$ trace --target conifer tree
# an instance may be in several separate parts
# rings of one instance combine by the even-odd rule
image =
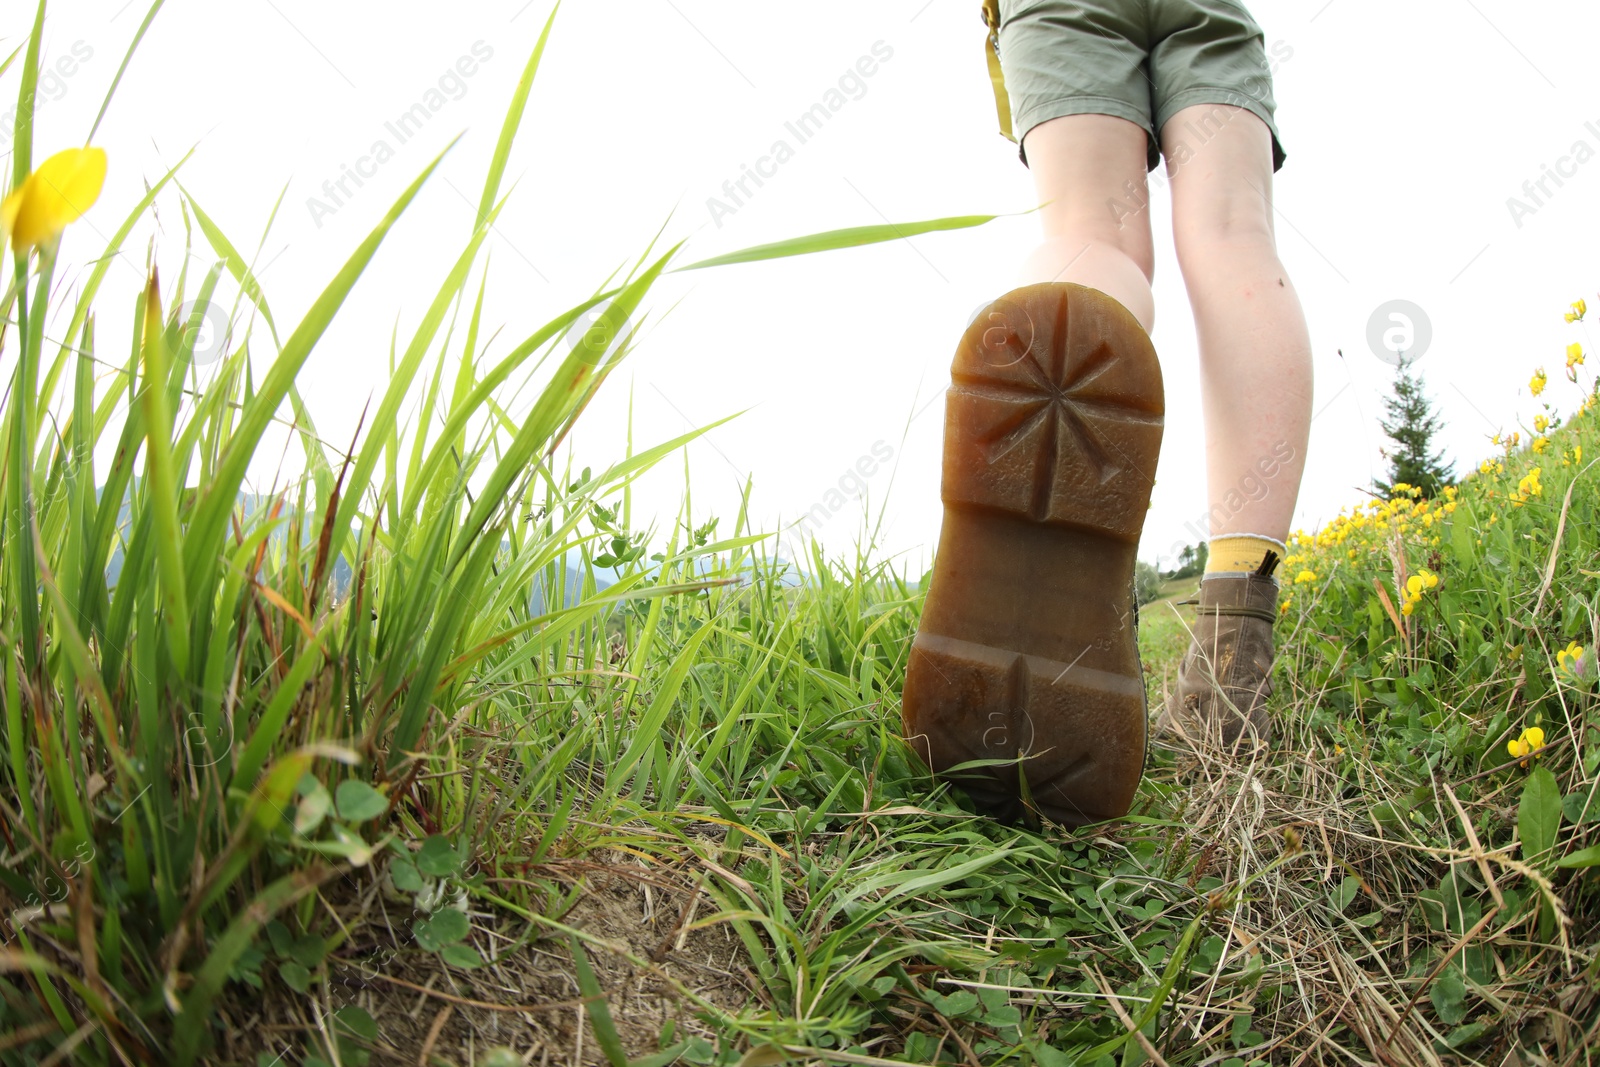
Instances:
[[[1401,360],[1392,395],[1384,400],[1387,418],[1381,421],[1381,427],[1396,447],[1382,450],[1382,455],[1390,462],[1387,480],[1375,480],[1374,489],[1386,498],[1392,496],[1396,485],[1416,486],[1424,497],[1434,497],[1446,486],[1454,484],[1453,465],[1445,463],[1442,449],[1435,451],[1432,447],[1434,435],[1442,424],[1424,390],[1421,376],[1412,374],[1407,363]]]

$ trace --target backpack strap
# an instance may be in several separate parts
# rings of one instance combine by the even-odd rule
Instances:
[[[1014,142],[1016,138],[1013,134],[1010,105],[999,60],[999,31],[1001,19],[998,0],[982,0],[982,12],[987,31],[984,48],[989,75],[995,96],[1001,135]]]

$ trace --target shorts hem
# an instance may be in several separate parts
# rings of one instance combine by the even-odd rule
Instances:
[[[1260,118],[1267,127],[1271,136],[1274,174],[1281,169],[1286,157],[1272,113],[1261,102],[1238,90],[1219,87],[1192,87],[1172,94],[1157,111],[1154,128],[1158,131],[1165,127],[1168,120],[1181,109],[1198,104],[1211,103],[1243,108]]]
[[[1020,159],[1027,166],[1024,143],[1027,134],[1035,127],[1054,118],[1082,114],[1102,114],[1124,119],[1146,130],[1148,147],[1147,170],[1153,170],[1159,163],[1159,141],[1148,114],[1141,108],[1114,97],[1074,94],[1029,104],[1013,115],[1013,126],[1018,145]]]

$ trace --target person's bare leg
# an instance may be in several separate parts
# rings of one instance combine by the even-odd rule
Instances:
[[[1146,184],[1148,136],[1139,125],[1113,116],[1088,114],[1058,117],[1039,124],[1025,135],[1025,150],[1042,206],[1040,213],[1045,239],[1026,261],[1018,285],[1042,282],[1071,282],[1099,289],[1119,301],[1133,313],[1147,332],[1153,327],[1154,304],[1150,286],[1154,270]]]
[[[1289,532],[1303,470],[1312,408],[1312,370],[1309,336],[1298,296],[1276,252],[1272,198],[1271,133],[1260,119],[1245,109],[1203,103],[1177,112],[1161,131],[1171,181],[1174,240],[1197,327],[1213,538],[1230,534],[1256,534],[1284,541]],[[1201,145],[1185,144],[1177,132],[1207,113],[1214,117],[1204,128],[1216,131]]]

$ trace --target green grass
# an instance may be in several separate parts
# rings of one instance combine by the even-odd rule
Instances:
[[[7,276],[0,352],[14,369],[4,412],[3,675],[0,1062],[384,1063],[428,1062],[1113,1064],[1406,1063],[1584,1062],[1595,1032],[1600,720],[1593,683],[1600,499],[1587,465],[1600,451],[1592,412],[1552,431],[1540,456],[1518,447],[1462,488],[1454,509],[1335,525],[1294,545],[1271,751],[1232,758],[1159,741],[1131,816],[1082,831],[1027,832],[986,821],[918,766],[899,736],[898,696],[922,601],[915,577],[861,554],[808,560],[806,584],[787,588],[743,513],[720,520],[685,509],[656,537],[629,528],[629,483],[695,435],[636,451],[607,471],[573,473],[559,444],[633,342],[600,329],[563,357],[565,329],[605,298],[612,327],[644,307],[661,272],[831,249],[986,220],[981,215],[823,234],[688,265],[653,246],[588,300],[501,350],[482,337],[480,253],[542,52],[541,37],[484,177],[482,225],[441,276],[350,456],[321,444],[294,384],[344,297],[425,185],[426,171],[332,278],[304,320],[280,333],[244,254],[169,174],[137,205],[101,205],[128,218],[73,302],[51,307],[53,259],[19,260]],[[179,197],[217,265],[202,278],[148,279],[127,356],[97,352],[93,325],[103,265],[159,196]],[[225,299],[241,342],[205,377],[191,367],[172,307]],[[268,426],[295,420],[307,472],[242,508],[243,472]],[[1142,610],[1141,644],[1156,697],[1187,642],[1185,619],[1165,600]],[[565,562],[623,558],[624,579],[604,593],[563,601]],[[1548,746],[1520,767],[1504,745],[1537,724]],[[513,421],[495,399],[530,384],[539,400]],[[1440,578],[1401,616],[1406,578],[1422,569]],[[1570,641],[1588,650],[1575,674],[1556,659]],[[18,123],[18,161],[31,159],[32,116]],[[1536,464],[1542,491],[1507,502]],[[331,582],[340,558],[355,576],[347,589]],[[114,586],[104,569],[115,550],[126,560]],[[43,4],[23,71],[37,61]]]

